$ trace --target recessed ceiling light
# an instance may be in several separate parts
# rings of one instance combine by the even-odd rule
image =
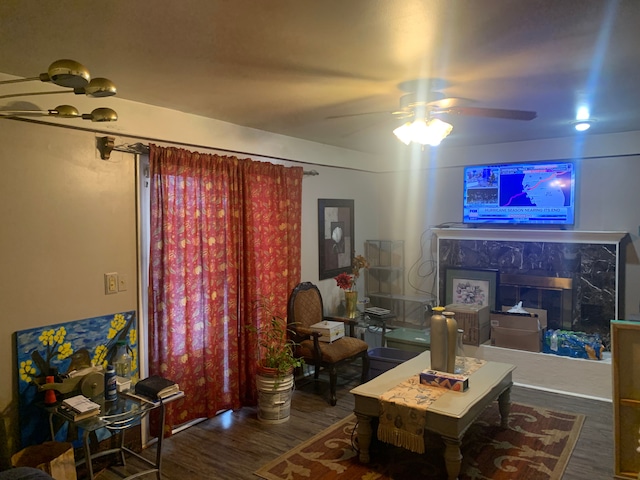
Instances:
[[[590,120],[581,120],[573,122],[574,128],[578,131],[582,132],[587,130],[593,125],[594,121],[593,119],[588,119]]]

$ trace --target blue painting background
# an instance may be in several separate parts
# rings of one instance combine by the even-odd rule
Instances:
[[[104,366],[112,361],[116,353],[117,341],[125,340],[132,356],[132,376],[134,380],[138,377],[138,346],[136,312],[130,311],[30,329],[16,332],[16,343],[18,375],[19,409],[22,447],[41,443],[51,439],[47,412],[42,407],[45,393],[38,390],[38,385],[45,383],[44,378],[49,374],[51,368],[57,369],[57,373],[64,374],[74,369],[76,365],[90,362],[96,366]],[[70,441],[66,426],[56,432],[56,440]]]

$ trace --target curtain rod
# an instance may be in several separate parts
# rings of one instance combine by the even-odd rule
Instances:
[[[114,137],[99,137],[98,147],[104,159],[108,159],[108,153],[113,150],[121,152],[136,154],[144,154],[148,155],[150,150],[149,145],[140,142],[129,144],[113,145]],[[265,155],[258,155],[240,151],[225,149],[200,146],[204,149],[244,155],[252,155],[265,158],[274,159],[293,162],[293,161]],[[319,175],[319,172],[315,170],[303,170],[303,175],[308,176],[315,176]]]
[[[299,160],[262,154],[227,149],[162,139],[158,139],[135,134],[120,133],[120,136],[133,139],[139,139],[147,141],[210,150],[242,155],[252,156],[304,165],[312,165],[321,166],[345,170],[368,172],[370,171],[357,168],[326,164],[321,164]],[[49,126],[52,127],[93,133],[95,135],[113,135],[114,132],[99,129],[59,123],[36,118],[8,117],[1,117],[2,119]],[[108,159],[108,155],[112,150],[117,149],[113,145],[114,137],[106,136],[108,137],[96,137],[98,140],[98,146],[103,160]],[[319,175],[319,173],[313,170],[306,174],[312,176]],[[140,143],[140,145],[148,147],[147,145]],[[101,150],[101,144],[105,145]]]

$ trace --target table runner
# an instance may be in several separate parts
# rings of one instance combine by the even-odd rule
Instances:
[[[379,440],[422,454],[425,450],[424,441],[424,432],[426,420],[426,411],[433,402],[449,391],[445,388],[428,386],[420,384],[419,373],[381,395],[380,400],[380,410],[379,423],[377,435]],[[469,376],[485,364],[485,360],[467,358],[463,375]]]

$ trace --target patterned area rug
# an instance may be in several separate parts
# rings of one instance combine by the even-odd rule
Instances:
[[[493,402],[464,435],[462,449],[463,460],[459,480],[532,480],[561,479],[579,435],[584,421],[584,415],[576,415],[515,403],[511,405],[508,429],[501,429],[497,402]],[[266,480],[328,480],[332,479],[349,480],[402,480],[447,479],[443,457],[444,445],[436,435],[430,435],[426,440],[427,453],[420,455],[380,442],[374,442],[370,449],[372,461],[367,465],[361,464],[353,444],[357,444],[354,429],[357,419],[351,415],[259,469],[255,474]]]

